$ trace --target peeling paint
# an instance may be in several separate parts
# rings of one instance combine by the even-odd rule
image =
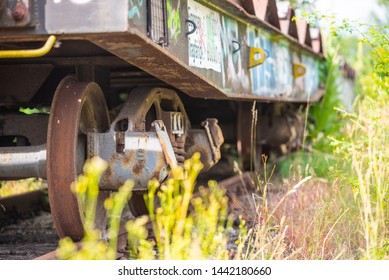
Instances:
[[[249,77],[247,71],[243,66],[243,60],[241,51],[234,52],[233,41],[239,42],[239,34],[238,23],[234,20],[228,17],[222,17],[222,32],[221,36],[222,42],[224,71],[223,74],[223,86],[229,88],[232,90],[243,88],[248,90],[250,87],[250,82]]]
[[[252,91],[254,95],[269,95],[270,82],[271,74],[269,71],[269,65],[271,65],[267,58],[264,63],[257,67],[250,69],[250,74],[252,87]],[[250,47],[255,47],[259,48],[266,49],[270,56],[272,56],[272,50],[270,46],[270,42],[269,38],[265,35],[260,33],[257,29],[249,28],[247,30],[247,36],[248,42],[247,42]]]

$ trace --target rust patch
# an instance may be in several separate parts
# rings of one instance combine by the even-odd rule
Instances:
[[[144,164],[140,164],[138,163],[135,165],[134,166],[132,170],[134,175],[139,175],[144,168]]]
[[[57,87],[51,107],[51,113],[49,119],[47,142],[47,175],[49,190],[49,196],[51,211],[55,224],[58,233],[61,238],[67,236],[75,240],[80,240],[84,235],[84,230],[77,201],[69,186],[76,179],[77,173],[76,167],[77,159],[77,141],[81,126],[86,129],[104,128],[108,130],[109,126],[108,113],[103,93],[96,83],[92,83],[80,82],[69,76],[63,79]],[[92,110],[93,119],[86,114],[81,113],[86,110]],[[59,120],[62,125],[57,125]],[[78,100],[84,100],[83,104]]]
[[[106,175],[104,177],[108,178],[109,181],[110,179],[113,175],[114,174],[112,168],[111,163],[106,170],[104,174]]]
[[[132,164],[134,160],[135,154],[134,152],[126,152],[123,158],[123,164],[121,164],[125,167],[131,167]]]
[[[146,153],[144,149],[138,149],[136,152],[137,162],[134,166],[132,170],[134,175],[140,175],[142,171],[145,167],[145,155]]]
[[[151,176],[151,179],[161,180],[160,179],[161,174],[160,173],[163,168],[164,168],[165,164],[164,156],[163,153],[158,153],[157,165],[156,166],[155,170]]]

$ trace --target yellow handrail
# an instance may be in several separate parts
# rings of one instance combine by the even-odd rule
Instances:
[[[3,58],[32,58],[44,56],[46,54],[51,50],[56,40],[56,38],[54,35],[50,35],[45,44],[40,48],[36,49],[18,50],[0,50],[0,59]]]

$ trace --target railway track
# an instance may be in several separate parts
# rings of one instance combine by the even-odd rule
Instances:
[[[8,219],[8,225],[3,225],[0,229],[0,259],[17,260],[29,259],[46,260],[56,259],[55,249],[57,248],[59,239],[54,224],[53,219],[50,213],[42,210],[41,202],[46,198],[44,191],[37,191],[21,195],[7,198],[7,216],[19,218]],[[250,202],[252,195],[255,190],[254,183],[249,173],[244,173],[240,175],[230,177],[219,182],[219,185],[225,190],[226,194],[229,198],[229,206],[230,212],[234,213],[237,218],[240,215],[250,222],[255,215],[255,210]],[[118,258],[124,258],[125,244],[118,245]],[[234,241],[237,236],[237,232],[232,234],[230,243],[228,245],[230,249],[235,247]],[[149,227],[149,238],[154,239],[150,224]],[[122,233],[123,237],[118,239],[126,240],[126,233]],[[27,213],[27,205],[31,205],[30,213]],[[19,209],[17,213],[12,213],[12,209]],[[203,178],[200,181],[202,185],[207,179]],[[20,216],[22,207],[24,214]],[[21,202],[24,206],[19,206]]]
[[[0,228],[0,260],[16,260],[33,259],[46,253],[55,250],[58,244],[58,236],[55,230],[51,216],[49,212],[40,211],[35,215],[26,219],[20,219],[15,223]]]
[[[47,187],[46,189],[36,190],[20,194],[0,198],[0,259],[10,259],[14,260],[25,259],[32,259],[56,248],[58,239],[49,211],[49,206],[47,196]]]
[[[20,194],[13,195],[4,197],[0,197],[0,226],[2,226],[11,223],[15,223],[18,219],[27,218],[33,215],[37,212],[41,210],[49,211],[49,206],[47,198],[47,188],[43,188],[45,189],[31,191]]]

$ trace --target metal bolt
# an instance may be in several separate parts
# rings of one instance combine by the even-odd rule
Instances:
[[[15,6],[13,10],[12,11],[12,17],[14,20],[15,21],[20,21],[24,19],[27,15],[28,13],[28,9],[24,3],[22,2],[18,2]]]

